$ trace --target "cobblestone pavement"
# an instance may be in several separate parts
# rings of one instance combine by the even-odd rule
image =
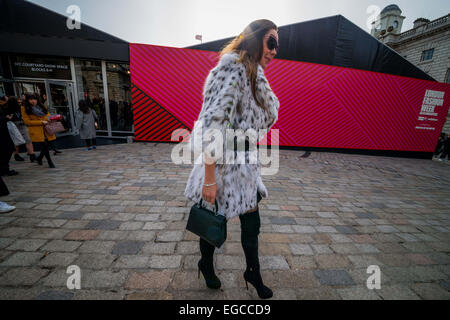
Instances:
[[[207,289],[202,276],[198,280],[196,265],[199,258],[198,237],[185,230],[191,203],[184,198],[183,193],[191,165],[173,165],[170,159],[172,144],[136,143],[101,147],[97,151],[69,150],[54,158],[57,168],[53,170],[33,164],[12,162],[12,166],[21,175],[5,179],[12,193],[1,199],[18,207],[14,212],[0,215],[0,299],[258,299],[256,292],[252,287],[247,292],[242,274],[245,268],[245,261],[240,242],[240,226],[238,217],[229,221],[227,242],[215,254],[215,267],[224,287],[218,291]],[[280,172],[274,176],[262,176],[271,196],[260,203],[262,226],[260,238],[260,254],[263,278],[266,284],[274,290],[274,299],[450,299],[450,164],[437,161],[328,153],[313,153],[304,159],[302,151],[280,150]],[[81,269],[81,290],[69,290],[66,286],[68,265],[78,265]],[[378,265],[381,270],[381,290],[369,290],[366,285],[369,265]]]

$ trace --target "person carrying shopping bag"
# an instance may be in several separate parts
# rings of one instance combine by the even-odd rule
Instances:
[[[31,162],[35,161],[36,157],[34,153],[33,145],[28,132],[28,129],[23,120],[21,110],[21,104],[16,97],[9,97],[6,110],[7,114],[12,117],[11,119],[14,123],[23,138],[26,145],[27,153]],[[19,151],[19,147],[20,146],[16,145],[16,149],[14,153],[14,157],[16,161],[24,161],[24,159],[20,156]]]
[[[4,109],[0,107],[0,176],[13,176],[18,174],[18,172],[14,170],[10,170],[9,163],[11,157],[14,151],[15,147],[9,131],[8,124],[11,120],[11,116],[6,116],[4,113]]]
[[[24,106],[21,109],[22,117],[27,127],[32,142],[40,146],[40,153],[36,160],[41,166],[44,155],[50,168],[56,168],[50,156],[49,150],[48,141],[56,140],[56,136],[48,134],[44,128],[49,122],[50,115],[48,109],[44,106],[38,103],[38,99],[36,95],[32,94],[26,94]]]
[[[239,129],[269,130],[278,119],[279,102],[265,77],[264,70],[277,54],[278,46],[278,28],[273,22],[264,19],[251,22],[238,37],[234,39],[221,51],[219,64],[210,71],[205,83],[203,93],[203,104],[197,122],[202,124],[202,150],[211,143],[204,141],[203,135],[210,129],[216,129],[223,134],[224,141],[226,128]],[[260,219],[258,202],[262,197],[267,198],[268,192],[261,179],[259,158],[257,164],[248,164],[250,150],[254,147],[249,145],[243,151],[246,160],[246,164],[228,164],[224,161],[219,162],[216,154],[213,156],[202,152],[201,157],[205,160],[199,164],[195,164],[189,176],[184,194],[188,199],[197,203],[202,199],[209,208],[214,209],[214,205],[217,201],[218,213],[225,216],[227,220],[239,216],[241,224],[241,242],[246,260],[246,269],[243,276],[246,283],[250,282],[255,288],[260,298],[266,299],[273,296],[272,290],[264,285],[260,272],[258,252],[258,236],[260,232]],[[197,267],[202,273],[208,287],[217,289],[221,287],[221,282],[214,272],[213,259],[215,247],[200,237],[200,247],[201,257]],[[236,157],[237,145],[226,144],[226,148],[231,147],[232,153]],[[198,128],[194,126],[191,137],[196,137]]]

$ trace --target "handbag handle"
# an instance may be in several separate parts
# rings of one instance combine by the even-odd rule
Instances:
[[[217,199],[215,199],[215,206],[216,210],[215,214],[217,217],[218,213],[218,206]],[[202,200],[203,200],[201,197],[199,204],[200,207],[202,207]]]

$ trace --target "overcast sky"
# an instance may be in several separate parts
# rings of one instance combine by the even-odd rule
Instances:
[[[203,42],[207,42],[237,35],[253,20],[264,18],[271,20],[279,26],[340,14],[368,32],[367,21],[373,21],[374,11],[367,12],[369,6],[375,5],[382,9],[386,6],[393,3],[398,5],[406,17],[402,31],[412,29],[414,19],[422,17],[432,20],[450,13],[450,1],[444,0],[323,0],[173,0],[28,0],[32,2],[67,16],[67,8],[71,5],[80,6],[82,22],[130,42],[151,44],[176,47],[184,47],[200,43],[195,38],[196,34],[203,34]]]

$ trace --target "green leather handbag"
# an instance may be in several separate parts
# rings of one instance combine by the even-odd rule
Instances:
[[[225,241],[227,237],[227,221],[225,217],[218,214],[218,210],[217,199],[215,202],[216,213],[207,209],[202,207],[202,199],[200,199],[200,202],[193,205],[190,212],[187,224],[186,229],[192,232],[200,237],[215,247],[220,248]]]

